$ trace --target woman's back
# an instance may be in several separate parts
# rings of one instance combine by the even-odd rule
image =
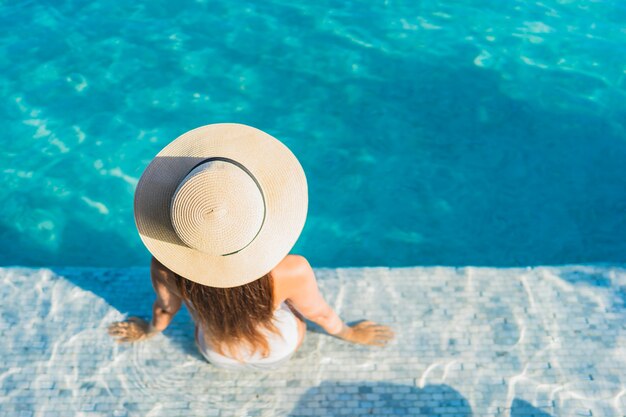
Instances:
[[[219,352],[211,347],[211,341],[207,341],[207,337],[211,338],[200,326],[196,325],[196,332],[195,339],[197,347],[204,357],[211,363],[221,367],[233,369],[246,368],[264,369],[273,368],[285,362],[295,353],[300,340],[298,320],[284,301],[274,312],[273,321],[279,333],[274,333],[261,328],[260,331],[267,341],[269,350],[265,356],[260,350],[252,351],[249,346],[243,344],[233,345],[235,355],[230,356]]]
[[[209,329],[202,325],[198,308],[186,299],[186,304],[196,324],[196,343],[203,356],[212,363],[226,368],[238,368],[242,366],[257,368],[266,368],[288,360],[302,342],[306,328],[304,322],[298,318],[290,306],[289,296],[297,292],[298,273],[301,272],[303,258],[296,255],[288,255],[279,265],[270,272],[268,277],[271,281],[271,298],[273,315],[272,321],[277,331],[273,332],[262,326],[258,323],[257,329],[267,342],[268,350],[265,354],[259,349],[253,350],[249,344],[243,343],[232,344],[228,350],[215,348],[221,341],[213,339]],[[161,275],[164,285],[175,295],[184,299],[179,282],[182,278],[160,264]]]

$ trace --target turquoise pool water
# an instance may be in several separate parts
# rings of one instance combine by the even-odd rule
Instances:
[[[302,161],[310,186],[309,218],[294,252],[305,254],[315,266],[406,265],[522,265],[626,261],[626,8],[620,0],[597,2],[559,1],[460,1],[314,2],[281,0],[269,2],[154,1],[140,6],[136,2],[20,1],[0,4],[0,106],[1,146],[0,265],[79,265],[108,266],[146,265],[148,254],[137,235],[132,214],[132,195],[138,179],[148,162],[164,145],[188,129],[214,122],[239,122],[259,127],[285,142]]]

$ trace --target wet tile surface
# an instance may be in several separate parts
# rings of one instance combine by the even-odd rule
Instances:
[[[386,349],[351,345],[322,333],[311,323],[303,346],[286,366],[271,372],[234,372],[211,367],[196,350],[193,341],[193,324],[183,308],[166,331],[152,339],[131,345],[117,345],[106,333],[107,324],[133,314],[148,317],[154,298],[147,268],[115,269],[77,268],[42,269],[0,268],[0,338],[0,416],[305,416],[309,415],[496,416],[626,416],[626,267],[599,265],[502,269],[490,268],[353,268],[316,270],[322,292],[346,322],[368,319],[391,325],[398,336]]]

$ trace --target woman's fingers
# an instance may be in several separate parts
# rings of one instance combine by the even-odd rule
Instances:
[[[375,346],[385,346],[395,335],[391,328],[387,326],[378,324],[371,321],[364,321],[353,326],[354,331],[358,334],[355,341],[358,343]]]
[[[114,337],[118,343],[129,342],[133,342],[142,339],[145,335],[145,330],[142,324],[144,319],[132,317],[122,322],[113,322],[108,327],[108,334]]]
[[[126,332],[126,331],[122,329],[112,329],[107,333],[112,336],[121,336],[127,333]]]
[[[125,336],[129,333],[127,326],[123,326],[117,325],[118,326],[113,326],[109,327],[109,332],[108,330],[109,335],[114,336],[124,337]]]
[[[373,324],[374,325],[369,325],[364,327],[364,330],[370,331],[370,332],[378,334],[384,334],[393,335],[394,334],[392,330],[387,326],[383,325]]]
[[[380,336],[385,337],[392,338],[395,336],[394,332],[389,329],[377,329],[375,333]]]
[[[116,335],[125,332],[125,328],[127,327],[127,324],[122,322],[114,322],[108,326],[108,331],[109,335]]]
[[[376,346],[385,346],[388,342],[391,339],[387,339],[383,338],[384,339],[379,338],[375,338],[371,340],[370,340],[368,344]]]
[[[108,330],[109,334],[122,334],[127,333],[130,329],[130,324],[125,322],[120,322],[118,323],[114,323],[109,326]]]
[[[359,328],[376,330],[381,329],[386,329],[390,330],[390,327],[389,327],[385,325],[378,324],[374,322],[370,321],[363,321],[352,327],[357,328]]]

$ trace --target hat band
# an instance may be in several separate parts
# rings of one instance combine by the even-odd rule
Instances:
[[[263,217],[260,225],[256,233],[249,242],[242,247],[234,251],[225,254],[221,254],[221,256],[227,256],[235,254],[243,250],[247,247],[254,241],[261,231],[265,222],[266,218],[267,209],[265,196],[262,188],[259,182],[252,172],[243,165],[237,161],[226,157],[213,157],[204,159],[195,164],[185,175],[184,178],[197,167],[208,162],[217,161],[227,162],[236,166],[245,172],[253,181],[257,187],[260,193],[263,205]]]

